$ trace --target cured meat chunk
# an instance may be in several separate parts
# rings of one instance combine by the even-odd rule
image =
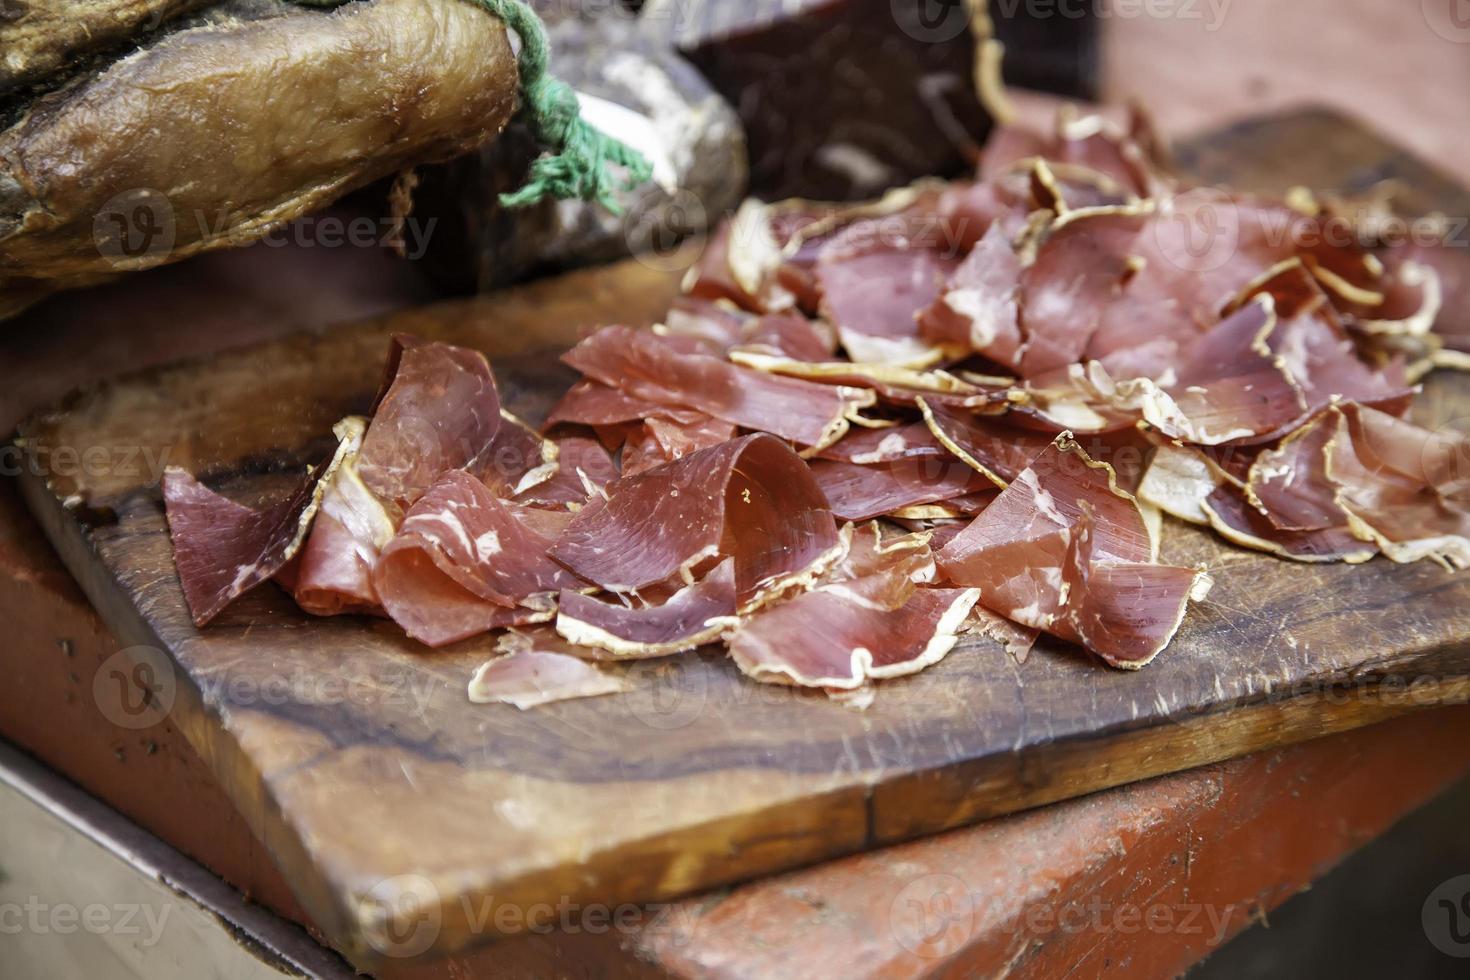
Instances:
[[[358,470],[365,485],[385,503],[408,509],[445,470],[473,468],[487,458],[501,423],[499,398],[491,369],[483,354],[464,348],[402,336],[396,337],[389,365],[389,379],[377,404],[358,460]]]
[[[880,465],[861,465],[831,460],[816,460],[811,465],[812,473],[831,505],[833,514],[841,520],[859,521],[895,513],[911,507],[939,502],[991,489],[993,484],[984,476],[952,457],[914,457]]]
[[[874,395],[869,391],[780,377],[738,366],[712,356],[677,352],[653,333],[620,326],[604,327],[562,357],[565,362],[590,377],[637,397],[672,407],[693,409],[742,427],[770,432],[809,447],[822,448],[842,437],[857,409],[874,403]]]
[[[727,558],[701,580],[684,588],[662,603],[645,606],[628,606],[606,602],[571,591],[563,591],[560,597],[556,628],[560,635],[575,644],[602,649],[623,658],[659,656],[690,650],[713,640],[734,622],[737,605],[734,561]]]
[[[170,467],[164,473],[162,489],[180,582],[195,625],[205,626],[234,599],[279,573],[296,555],[305,540],[329,480],[343,461],[361,447],[361,420],[349,419],[337,426],[339,445],[330,463],[310,469],[294,492],[287,499],[258,512],[211,490],[180,468]]]
[[[584,584],[545,555],[552,539],[540,533],[535,517],[494,496],[476,479],[463,471],[449,470],[407,513],[397,535],[383,550],[372,579],[385,610],[411,635],[435,647],[492,628],[545,617],[551,606],[551,593]]]
[[[694,453],[683,459],[619,481],[607,487],[607,499],[595,499],[578,514],[552,548],[550,555],[582,577],[612,592],[632,592],[672,581],[688,581],[722,557],[733,558],[737,595],[742,607],[764,593],[819,570],[832,557],[838,542],[837,529],[827,502],[806,464],[781,441],[767,434],[754,434]]]
[[[667,405],[630,395],[616,387],[586,378],[580,380],[569,389],[552,409],[546,421],[547,428],[566,422],[597,426],[604,426],[639,420],[668,411]]]
[[[1345,525],[1302,531],[1279,528],[1262,512],[1251,505],[1241,490],[1228,482],[1217,487],[1199,504],[1209,523],[1223,538],[1237,545],[1306,563],[1341,562],[1355,564],[1370,560],[1378,550],[1361,540]]]
[[[625,680],[611,675],[584,660],[563,653],[534,650],[519,650],[496,657],[482,665],[469,683],[468,696],[473,703],[506,703],[522,710],[560,701],[625,692],[631,689]]]
[[[949,278],[940,297],[920,314],[920,334],[929,343],[952,349],[980,353],[999,364],[1014,370],[1021,369],[1024,344],[1020,326],[1019,289],[1023,268],[1006,232],[999,224],[992,224],[984,236]]]

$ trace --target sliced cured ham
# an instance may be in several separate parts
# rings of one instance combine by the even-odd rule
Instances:
[[[480,667],[468,685],[468,698],[478,704],[505,703],[522,710],[560,701],[626,692],[632,688],[627,682],[579,658],[562,653],[536,650],[519,650],[496,657]]]
[[[842,345],[852,361],[924,367],[938,360],[938,352],[919,335],[918,316],[935,302],[959,261],[955,257],[899,239],[895,242],[869,241],[854,245],[839,240],[828,244],[817,265],[816,278],[822,296],[820,308],[824,317],[836,326]]]
[[[609,485],[606,499],[594,499],[572,521],[549,554],[583,578],[611,592],[633,592],[669,582],[689,582],[724,558],[733,558],[738,600],[743,607],[759,596],[816,573],[834,557],[838,541],[836,525],[826,500],[807,466],[786,444],[767,434],[755,434],[696,452],[682,459]]]
[[[946,450],[921,421],[902,426],[860,429],[852,431],[837,443],[824,449],[818,458],[864,465],[888,463],[912,457],[943,457]]]
[[[565,355],[562,360],[588,376],[640,398],[673,407],[693,409],[742,427],[773,433],[817,450],[840,439],[859,409],[874,403],[874,393],[861,389],[826,385],[754,371],[707,355],[677,352],[650,332],[616,326],[601,329]]]
[[[538,518],[495,496],[480,482],[463,471],[450,470],[409,510],[397,534],[383,550],[374,570],[373,583],[386,612],[410,634],[432,646],[443,645],[491,628],[547,618],[553,596],[564,588],[579,588],[586,584],[546,556],[552,539],[539,532]]]
[[[948,279],[939,298],[921,313],[919,321],[920,334],[928,343],[948,349],[978,353],[1001,365],[1014,370],[1021,369],[1024,339],[1021,333],[1019,298],[1023,267],[1004,228],[993,223],[984,236]]]
[[[742,671],[759,681],[854,691],[877,679],[916,673],[949,654],[979,593],[974,589],[928,588],[934,570],[927,535],[908,535],[886,538],[876,524],[844,528],[845,554],[813,590],[747,617],[730,637],[730,654]]]
[[[558,474],[559,456],[556,444],[544,438],[518,417],[502,409],[500,425],[487,450],[476,463],[473,472],[496,496],[513,497],[545,483]]]
[[[162,479],[162,490],[181,588],[196,626],[206,625],[236,598],[275,576],[295,557],[305,541],[329,479],[343,461],[358,451],[362,444],[361,420],[347,419],[336,428],[340,442],[331,461],[308,470],[297,487],[285,500],[261,510],[252,509],[212,490],[181,469],[169,466]]]
[[[811,465],[812,473],[831,506],[832,512],[840,520],[859,521],[891,514],[922,505],[945,501],[990,489],[993,485],[988,478],[950,456],[915,456],[886,464],[862,465],[832,460],[815,460]]]
[[[557,471],[551,478],[535,485],[517,496],[515,502],[529,506],[564,509],[581,507],[589,498],[599,494],[606,485],[618,479],[619,472],[609,453],[596,438],[572,434],[556,437]]]
[[[358,469],[364,483],[383,502],[406,510],[445,470],[473,468],[487,456],[501,424],[500,403],[491,369],[483,354],[464,348],[404,336],[396,337],[387,382],[375,408],[359,457]]]
[[[605,650],[617,657],[634,658],[662,656],[694,649],[717,638],[723,630],[734,624],[737,605],[734,560],[727,558],[699,581],[680,590],[663,602],[644,606],[607,602],[571,591],[562,591],[556,623],[556,632],[573,644]]]
[[[1036,433],[1020,430],[1001,421],[956,410],[941,403],[929,404],[925,399],[919,399],[925,425],[934,437],[955,456],[999,487],[1004,488],[1031,465],[1032,461],[1050,446],[1054,440]]]

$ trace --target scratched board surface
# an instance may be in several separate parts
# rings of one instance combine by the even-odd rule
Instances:
[[[1470,579],[1430,565],[1303,566],[1232,548],[1179,523],[1167,526],[1165,559],[1211,566],[1217,586],[1189,615],[1172,647],[1142,673],[1113,672],[1065,645],[1043,642],[1023,665],[986,641],[968,640],[939,665],[915,677],[883,684],[871,709],[861,713],[797,691],[745,681],[716,651],[628,666],[631,693],[522,711],[468,703],[465,682],[491,649],[484,639],[429,653],[380,620],[308,618],[273,586],[256,590],[202,632],[191,626],[175,576],[156,479],[161,454],[249,502],[279,493],[287,472],[315,454],[333,420],[368,406],[391,332],[405,330],[487,350],[512,409],[536,419],[574,378],[554,355],[596,322],[652,323],[676,290],[677,271],[630,263],[122,379],[80,392],[21,427],[34,466],[21,479],[29,503],[92,601],[159,679],[154,704],[189,736],[265,842],[315,921],[355,961],[454,949],[535,923],[537,903],[652,901],[1351,726],[1470,692]],[[1210,179],[1275,192],[1295,183],[1352,190],[1392,176],[1405,184],[1410,210],[1467,214],[1462,190],[1341,117],[1312,112],[1244,124],[1181,148],[1185,167]],[[1470,416],[1470,379],[1435,376],[1416,410],[1426,423]]]

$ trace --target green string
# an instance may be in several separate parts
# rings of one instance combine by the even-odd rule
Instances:
[[[540,17],[522,0],[466,0],[494,15],[522,39],[518,62],[521,94],[520,112],[524,114],[539,144],[549,151],[532,163],[528,179],[519,190],[499,196],[502,205],[513,210],[533,205],[549,195],[558,199],[595,200],[613,215],[622,213],[614,197],[615,183],[607,165],[617,163],[629,172],[621,187],[628,190],[650,179],[653,167],[641,153],[595,128],[582,119],[576,93],[569,85],[548,73],[549,41]],[[337,7],[347,0],[293,0],[302,6]]]

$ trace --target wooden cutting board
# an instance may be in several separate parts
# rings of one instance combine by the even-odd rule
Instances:
[[[511,408],[536,419],[574,378],[554,354],[596,322],[651,323],[669,304],[680,262],[673,259],[573,274],[483,299],[452,303],[121,379],[81,392],[23,424],[23,493],[55,546],[105,618],[135,650],[136,668],[112,673],[119,690],[97,688],[98,706],[121,724],[140,726],[165,709],[217,773],[318,924],[355,962],[461,948],[483,938],[540,927],[591,903],[649,902],[1336,730],[1470,695],[1470,578],[1429,565],[1304,566],[1229,547],[1191,527],[1168,525],[1165,559],[1209,563],[1217,583],[1208,601],[1194,606],[1172,647],[1142,673],[1116,672],[1063,645],[1044,641],[1023,665],[984,641],[968,641],[923,675],[884,684],[863,714],[812,695],[747,681],[717,652],[629,666],[632,693],[523,711],[468,703],[464,685],[491,648],[484,639],[429,653],[384,621],[307,618],[273,586],[257,590],[201,633],[191,626],[176,579],[157,484],[160,458],[193,470],[248,503],[278,493],[338,417],[368,407],[391,331],[409,331],[487,350]],[[1331,114],[1309,112],[1240,125],[1184,147],[1183,165],[1206,178],[1274,192],[1296,183],[1353,190],[1390,177],[1403,181],[1410,210],[1470,214],[1470,195],[1364,130]],[[1470,378],[1434,376],[1416,410],[1426,424],[1470,417]]]

